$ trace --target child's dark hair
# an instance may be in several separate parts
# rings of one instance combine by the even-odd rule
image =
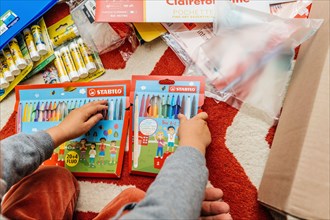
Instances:
[[[79,141],[85,140],[86,143],[87,141],[87,139],[85,138],[83,138]]]
[[[175,131],[175,127],[174,126],[170,126],[166,129],[169,130],[171,128],[173,128]]]
[[[115,143],[116,145],[116,141],[114,140],[112,140],[111,143]]]
[[[92,146],[94,145],[96,148],[96,143],[92,142],[94,143],[91,143],[91,147]]]
[[[99,139],[101,140],[99,141],[104,140],[106,141],[106,138],[103,137]]]

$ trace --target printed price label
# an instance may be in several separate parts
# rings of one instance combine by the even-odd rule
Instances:
[[[65,158],[65,162],[67,166],[72,167],[73,167],[77,165],[79,161],[79,156],[75,151],[71,151],[67,153]]]

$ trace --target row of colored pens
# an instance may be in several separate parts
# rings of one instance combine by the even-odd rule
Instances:
[[[197,98],[193,94],[188,95],[184,94],[185,95],[164,95],[140,94],[135,97],[139,99],[139,117],[167,118],[170,119],[177,119],[179,113],[184,114],[188,118],[192,118],[197,114],[198,108]]]
[[[55,122],[61,121],[73,110],[80,107],[85,104],[95,100],[86,99],[81,100],[74,100],[52,101],[48,101],[30,102],[20,103],[18,111],[18,121],[23,122],[44,122],[48,121]],[[103,120],[122,120],[124,113],[124,104],[122,98],[116,98],[108,100],[108,109],[101,112],[103,116]]]

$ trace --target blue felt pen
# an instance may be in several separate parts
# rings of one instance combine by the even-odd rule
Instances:
[[[174,95],[172,95],[171,102],[169,109],[169,118],[172,119],[174,118],[174,112],[175,100]]]
[[[36,108],[35,109],[35,116],[33,120],[35,121],[33,122],[37,122],[39,117],[39,112],[40,106],[38,101]]]
[[[181,105],[180,101],[180,97],[178,94],[177,98],[176,103],[174,107],[174,115],[175,119],[178,119],[178,115],[180,112],[180,103]]]

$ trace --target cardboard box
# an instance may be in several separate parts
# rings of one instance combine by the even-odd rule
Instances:
[[[260,187],[258,198],[261,203],[281,213],[286,217],[292,216],[293,217],[307,219],[330,219],[329,208],[329,193],[329,101],[329,1],[314,1],[311,13],[311,18],[323,18],[324,22],[321,28],[313,39],[305,43],[301,49],[294,72],[274,139],[272,147]]]

